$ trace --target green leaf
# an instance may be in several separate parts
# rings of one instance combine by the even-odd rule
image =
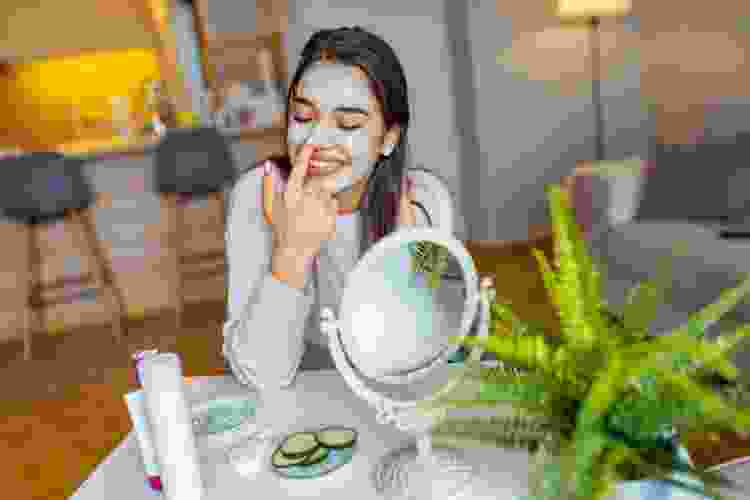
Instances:
[[[548,451],[546,446],[540,446],[532,456],[530,461],[529,476],[529,499],[538,500],[566,500],[572,497],[569,493],[567,478],[565,473],[567,469],[564,465],[565,459],[563,455]]]
[[[557,292],[559,299],[558,310],[561,322],[561,330],[566,340],[574,349],[587,350],[595,345],[597,337],[592,325],[587,321],[586,312],[586,305],[587,295],[581,272],[582,263],[576,261],[576,225],[569,208],[568,192],[557,185],[548,185],[547,190],[555,240],[555,254],[558,271],[558,283]]]
[[[626,328],[631,331],[642,331],[647,330],[650,323],[656,316],[657,308],[661,300],[658,288],[655,283],[646,281],[637,284],[629,290],[626,302],[623,308],[623,318]]]
[[[685,252],[678,241],[672,245],[671,255],[660,255],[657,259],[657,271],[654,279],[638,283],[630,290],[623,311],[626,328],[632,331],[647,333],[651,322],[655,319],[659,304],[663,302],[671,288],[673,269],[673,258]]]
[[[596,469],[606,451],[614,442],[609,436],[596,430],[579,428],[575,434],[575,474],[573,478],[573,488],[578,498],[593,499],[601,498],[601,485],[597,483]]]
[[[714,341],[716,346],[717,344],[722,352],[722,356],[729,356],[738,348],[741,343],[750,337],[750,325],[741,325],[731,334],[722,334]]]
[[[717,321],[736,306],[750,291],[750,274],[747,274],[744,280],[736,287],[724,290],[715,302],[706,306],[699,311],[689,316],[688,322],[684,325],[672,331],[672,333],[687,333],[689,328],[690,321],[696,321],[704,324]]]
[[[578,417],[578,424],[587,427],[600,420],[624,388],[623,363],[619,357],[612,355],[609,361],[606,372],[600,373],[591,386],[588,396],[584,402]]]
[[[738,370],[730,360],[726,359],[722,346],[714,342],[697,340],[687,332],[681,332],[654,338],[649,342],[644,342],[623,350],[623,356],[644,369],[651,368],[664,368],[665,363],[675,369],[680,367],[674,365],[678,355],[686,356],[692,361],[699,362],[706,368],[714,370],[729,380],[734,380],[738,374]]]
[[[544,285],[551,302],[556,307],[559,315],[560,300],[558,288],[559,288],[557,273],[553,269],[543,252],[536,248],[532,248],[531,252],[533,256],[537,261]]]
[[[548,370],[551,364],[551,355],[552,349],[543,336],[533,335],[535,336],[495,336],[489,337],[485,340],[477,337],[449,337],[449,342],[454,343],[459,342],[466,346],[481,346],[485,349],[496,354],[498,360],[518,363],[534,369]]]
[[[433,442],[440,441],[445,442],[450,439],[470,440],[476,442],[491,443],[495,446],[510,448],[526,448],[537,445],[541,441],[552,439],[557,439],[559,432],[553,421],[546,417],[537,415],[533,416],[499,417],[495,416],[483,417],[449,417],[431,429],[431,435]]]
[[[529,327],[512,311],[510,301],[506,301],[496,300],[491,306],[491,318],[493,322],[501,321],[510,324],[511,328],[511,334],[516,335],[523,335],[529,332]]]
[[[678,374],[665,370],[660,370],[658,374],[659,378],[659,383],[671,385],[675,390],[680,391],[685,399],[692,399],[702,402],[704,417],[708,421],[720,426],[724,426],[727,430],[731,429],[750,430],[750,412],[731,407],[725,400],[714,392],[698,384],[683,374]]]

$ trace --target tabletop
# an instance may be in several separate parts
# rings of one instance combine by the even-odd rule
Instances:
[[[318,426],[339,425],[354,427],[359,434],[357,450],[351,462],[325,476],[313,480],[285,479],[266,469],[253,477],[242,477],[226,460],[227,449],[235,443],[212,444],[207,440],[197,440],[207,500],[226,500],[246,498],[247,494],[261,492],[263,498],[312,498],[374,500],[380,498],[371,481],[370,474],[375,463],[388,452],[410,442],[411,437],[390,425],[377,424],[374,412],[367,402],[359,399],[336,370],[300,371],[295,382],[275,401],[274,424],[278,432],[292,432]],[[75,500],[146,500],[162,497],[147,486],[139,449],[132,431],[96,469],[71,498]],[[527,452],[492,448],[468,449],[467,457],[472,465],[490,474],[482,474],[482,479],[472,483],[468,498],[479,499],[512,498],[513,492],[524,491],[529,463]],[[253,389],[241,385],[231,376],[195,377],[187,390],[187,397],[191,404],[198,404],[220,396],[253,395]],[[737,481],[746,483],[750,477],[750,463],[727,469],[727,475]],[[737,500],[750,498],[749,490],[734,494]]]
[[[290,432],[325,425],[341,425],[355,428],[359,435],[357,450],[351,462],[325,476],[312,480],[284,479],[267,469],[251,479],[241,476],[227,463],[226,452],[233,443],[216,446],[205,440],[197,440],[207,500],[241,498],[245,492],[263,492],[263,498],[309,498],[348,499],[354,496],[360,500],[380,499],[369,478],[376,461],[390,451],[410,442],[410,436],[392,426],[375,423],[375,411],[364,401],[357,397],[336,370],[300,371],[294,383],[276,402],[274,423],[278,432]],[[139,449],[132,431],[95,470],[70,499],[74,500],[116,499],[142,500],[160,497],[147,486]],[[243,393],[252,395],[253,390],[239,385],[232,376],[194,377],[186,395],[191,405],[219,396],[231,396]],[[497,475],[496,480],[509,485],[524,477],[528,462],[525,452],[510,453],[502,475]],[[476,483],[471,498],[497,498],[498,483]],[[483,463],[492,463],[485,454],[498,452],[493,449],[484,449],[473,458]]]

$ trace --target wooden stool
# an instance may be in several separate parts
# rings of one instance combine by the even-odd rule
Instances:
[[[34,332],[45,329],[45,307],[66,302],[70,297],[44,298],[44,289],[62,289],[68,284],[86,285],[95,284],[107,297],[107,308],[112,318],[112,331],[115,341],[119,343],[124,335],[122,320],[125,311],[122,293],[116,285],[114,278],[97,236],[89,211],[95,199],[82,170],[84,160],[66,157],[57,153],[34,153],[0,161],[4,178],[0,185],[0,208],[5,216],[26,226],[28,238],[27,242],[29,254],[27,300],[27,320],[24,336],[24,360],[30,360],[32,356],[32,340]],[[42,283],[41,271],[42,259],[39,242],[39,231],[41,226],[62,222],[75,231],[75,239],[81,254],[93,259],[94,265],[92,271],[73,279],[61,279],[49,284]]]
[[[228,140],[214,128],[198,128],[194,129],[171,129],[156,150],[155,187],[161,198],[162,211],[168,218],[168,246],[170,250],[173,276],[171,281],[175,308],[175,325],[181,329],[185,301],[184,282],[189,277],[194,278],[224,273],[224,250],[193,254],[186,252],[184,243],[188,238],[183,211],[185,202],[192,198],[206,198],[217,204],[222,224],[226,221],[225,213],[224,186],[232,182],[236,175],[235,163]],[[219,265],[207,270],[194,270],[207,260],[218,261]]]

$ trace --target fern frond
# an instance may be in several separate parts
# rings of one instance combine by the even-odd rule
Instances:
[[[745,408],[750,409],[750,384],[743,382],[737,382],[719,389],[720,394],[730,403],[739,408]]]
[[[548,418],[539,416],[516,417],[508,418],[492,416],[488,417],[448,418],[430,430],[433,443],[445,443],[451,440],[471,441],[475,443],[491,443],[495,446],[500,446],[508,448],[528,448],[537,446],[541,441],[557,439],[558,432]]]
[[[527,325],[512,312],[510,301],[506,301],[496,300],[491,306],[491,318],[493,323],[497,323],[502,322],[510,325],[511,328],[509,333],[515,335],[523,335],[528,333],[529,329]]]
[[[728,356],[734,352],[745,339],[750,338],[750,325],[741,325],[731,334],[722,334],[713,342],[721,348],[722,356]]]
[[[598,486],[597,481],[596,469],[607,449],[613,445],[614,440],[606,434],[590,428],[577,428],[573,443],[575,452],[574,456],[575,472],[572,479],[572,487],[578,498],[587,499],[598,499],[597,495],[601,495],[601,488],[597,491]]]
[[[525,441],[514,438],[508,438],[502,435],[494,433],[476,433],[458,434],[441,433],[432,435],[432,442],[434,447],[459,448],[492,447],[505,448],[517,448],[532,449],[538,445],[538,441],[534,440]]]
[[[678,333],[673,335],[660,336],[633,346],[622,349],[622,356],[633,363],[630,369],[631,373],[637,366],[644,370],[668,367],[680,372],[695,373],[698,366],[713,370],[729,380],[734,380],[739,372],[732,362],[725,357],[723,347],[715,342],[694,339],[689,333]],[[681,359],[686,359],[690,361],[690,366],[682,366]]]
[[[536,500],[572,500],[573,496],[570,494],[567,470],[563,470],[563,465],[567,463],[563,458],[563,454],[550,450],[543,445],[538,447],[531,457],[529,472],[529,494],[528,498]],[[563,450],[567,448],[566,444],[560,443]]]
[[[658,305],[662,302],[657,285],[651,281],[646,281],[635,284],[629,291],[623,310],[623,319],[625,323],[625,327],[628,331],[641,333],[644,338],[649,325],[656,316]]]
[[[492,352],[497,356],[498,360],[520,364],[532,369],[547,370],[551,367],[551,355],[553,350],[543,336],[536,335],[528,336],[489,337],[485,340],[475,337],[466,337],[462,340],[462,344],[468,346],[480,345],[485,349]],[[457,341],[458,337],[452,337],[448,340],[452,342]]]
[[[590,325],[596,339],[595,343],[617,343],[619,339],[611,336],[607,324],[606,318],[602,316],[603,302],[601,291],[601,274],[598,268],[594,263],[588,248],[587,242],[582,236],[579,226],[576,221],[575,210],[570,201],[565,209],[574,246],[575,261],[580,265],[579,274],[583,295],[582,300],[586,324]]]
[[[683,374],[677,374],[668,370],[658,370],[657,375],[661,384],[671,386],[673,390],[678,391],[684,399],[697,401],[701,402],[704,417],[706,421],[728,429],[737,429],[750,432],[750,411],[733,407],[720,396],[713,391],[702,386]]]
[[[559,313],[561,324],[561,330],[565,333],[566,339],[574,349],[589,349],[596,343],[596,334],[587,320],[585,302],[587,298],[585,289],[581,279],[580,264],[576,261],[574,231],[575,223],[571,220],[570,215],[566,209],[569,205],[567,194],[560,186],[550,185],[546,188],[550,207],[550,212],[555,233],[555,254],[558,271],[558,282],[557,293],[559,297]]]
[[[547,292],[550,301],[559,315],[560,302],[559,287],[559,279],[556,271],[553,270],[547,258],[542,251],[536,248],[532,248],[531,253],[537,262],[544,286]]]
[[[582,378],[585,368],[570,362],[570,356],[566,354],[567,345],[552,346],[543,335],[511,336],[494,336],[483,339],[475,337],[449,337],[450,342],[460,342],[464,345],[469,346],[480,345],[486,350],[494,353],[501,362],[507,362],[522,366],[531,371],[537,371],[570,386],[572,394],[580,394],[585,391],[588,386],[588,382]]]
[[[688,319],[698,321],[704,325],[708,323],[717,321],[736,306],[750,291],[750,272],[739,285],[733,288],[722,291],[717,300],[711,304],[706,306],[697,312],[690,315]],[[688,333],[689,329],[687,322],[686,324],[672,331],[672,334]]]
[[[671,286],[673,270],[673,257],[666,255],[662,255],[657,258],[657,271],[654,279],[637,283],[634,287],[629,290],[625,305],[623,309],[623,319],[628,330],[647,333],[650,323],[655,319],[659,304],[663,302]],[[672,254],[676,255],[678,251],[677,245],[673,244]]]

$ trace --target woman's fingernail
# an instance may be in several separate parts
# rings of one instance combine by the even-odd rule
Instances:
[[[268,160],[264,162],[264,171],[265,175],[270,175],[271,173],[271,167],[270,160],[269,162]]]

